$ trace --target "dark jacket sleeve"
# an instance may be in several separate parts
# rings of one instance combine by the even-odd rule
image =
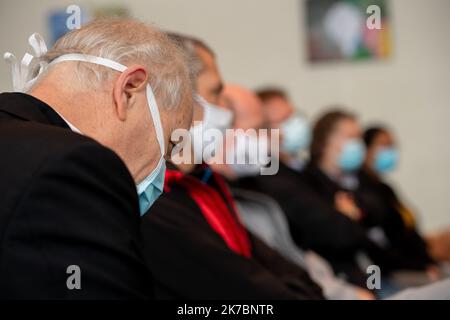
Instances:
[[[14,212],[6,232],[0,268],[1,277],[0,294],[8,298],[55,299],[87,299],[146,298],[151,296],[152,290],[149,276],[142,257],[139,227],[139,217],[136,191],[131,177],[123,163],[116,154],[92,141],[87,141],[72,147],[68,147],[47,159],[35,173],[31,183],[23,194]],[[72,265],[78,266],[81,271],[81,289],[68,290],[67,280],[73,273],[67,273],[67,268]]]
[[[216,299],[299,299],[311,297],[309,291],[304,291],[288,287],[277,275],[270,272],[265,266],[254,259],[248,259],[231,251],[217,233],[212,230],[200,212],[189,204],[189,200],[167,194],[159,200],[143,218],[142,229],[147,262],[155,279],[155,290],[158,298]]]
[[[267,246],[263,241],[253,234],[249,233],[252,244],[252,252],[254,259],[284,283],[289,288],[294,291],[307,293],[310,299],[324,299],[322,290],[310,277],[308,273],[297,265],[287,260],[276,251]]]
[[[237,182],[237,186],[244,189],[255,190],[267,194],[277,201],[288,219],[290,230],[293,238],[298,246],[307,249],[311,249],[323,255],[329,256],[331,254],[339,257],[343,255],[347,256],[352,255],[358,250],[362,248],[367,240],[364,229],[353,221],[332,208],[310,188],[304,176],[290,170],[280,164],[280,172],[272,176],[260,176],[253,178],[241,179]]]
[[[365,246],[369,240],[367,238],[364,229],[359,225],[347,217],[332,209],[313,193],[303,187],[299,183],[297,191],[297,197],[291,196],[284,197],[280,204],[288,219],[293,236],[297,243],[306,248],[311,248],[320,253],[325,251],[328,253],[333,252],[336,256],[345,255],[352,255],[357,251]]]

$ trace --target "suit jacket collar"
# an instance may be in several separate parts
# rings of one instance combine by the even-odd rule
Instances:
[[[0,93],[0,112],[4,112],[25,120],[38,122],[40,123],[47,124],[70,129],[67,123],[48,105],[42,101],[28,94],[13,92],[15,93]]]

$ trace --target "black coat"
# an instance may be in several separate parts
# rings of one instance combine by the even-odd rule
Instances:
[[[147,298],[152,296],[152,285],[142,257],[139,227],[140,219],[135,184],[125,165],[115,153],[89,138],[72,132],[64,121],[48,105],[29,95],[17,93],[2,93],[0,97],[0,246],[0,299],[44,299]],[[69,276],[67,269],[71,264],[81,268],[81,290],[69,290],[66,283]]]
[[[365,229],[355,222],[334,209],[334,196],[329,193],[335,191],[335,186],[327,182],[320,174],[317,189],[315,185],[317,172],[307,168],[307,171],[299,172],[292,169],[280,162],[279,170],[277,174],[271,176],[265,175],[243,178],[233,183],[233,185],[240,188],[258,191],[267,194],[277,201],[286,215],[291,233],[294,240],[299,247],[315,251],[328,260],[336,272],[346,274],[348,280],[358,285],[365,286],[365,275],[356,264],[355,258],[357,253],[373,248],[374,244],[367,238]]]
[[[376,265],[380,266],[385,275],[390,273],[391,271],[408,269],[411,270],[421,270],[424,265],[419,266],[406,255],[401,249],[392,247],[386,247],[371,240],[367,237],[368,231],[371,227],[379,226],[379,222],[389,213],[383,210],[379,210],[376,214],[373,212],[375,208],[367,204],[367,199],[357,190],[349,191],[333,180],[329,177],[316,166],[310,163],[301,173],[298,177],[307,185],[310,191],[320,198],[321,202],[329,208],[329,210],[334,210],[336,193],[340,191],[349,192],[353,195],[357,205],[361,210],[364,218],[358,222],[348,219],[353,228],[359,228],[365,236],[359,243],[354,243],[358,245],[358,251],[366,253]],[[330,256],[330,253],[324,253],[324,257],[329,257],[331,262],[338,266],[341,264],[339,257]],[[336,211],[334,216],[339,215],[345,217],[340,213]],[[344,272],[349,266],[344,263]]]
[[[321,289],[311,280],[306,272],[288,261],[267,246],[257,238],[250,234],[250,240],[252,247],[252,258],[246,258],[232,251],[221,237],[210,226],[198,206],[185,189],[176,185],[171,188],[170,192],[163,194],[143,218],[142,231],[145,244],[145,252],[150,268],[155,279],[155,292],[157,298],[168,299],[180,298],[187,299],[323,299]]]
[[[386,235],[389,242],[388,246],[391,251],[398,253],[405,262],[407,268],[421,270],[434,263],[433,259],[429,256],[427,245],[416,229],[412,222],[409,226],[404,220],[401,211],[405,207],[401,202],[393,189],[387,184],[379,180],[362,169],[358,174],[359,182],[359,187],[356,193],[365,210],[366,214],[371,221],[376,222],[377,226],[381,227]]]

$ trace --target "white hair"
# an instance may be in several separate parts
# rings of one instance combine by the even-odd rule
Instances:
[[[184,53],[157,28],[132,19],[110,18],[93,21],[77,30],[73,30],[58,40],[52,49],[42,57],[42,61],[49,63],[60,56],[67,54],[76,53],[91,55],[109,59],[125,65],[138,64],[146,67],[149,75],[149,82],[161,107],[166,108],[175,108],[180,105],[187,91],[192,92],[192,86],[189,76],[189,72],[185,63]],[[77,74],[80,84],[86,85],[90,88],[104,85],[115,71],[105,67],[78,61]],[[40,76],[45,76],[45,72]]]

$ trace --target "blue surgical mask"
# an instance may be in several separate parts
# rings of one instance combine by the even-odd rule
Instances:
[[[375,158],[374,161],[374,167],[375,171],[381,174],[386,173],[393,170],[397,165],[399,157],[397,150],[393,148],[383,148],[376,152]]]
[[[160,156],[158,164],[146,178],[136,186],[139,201],[140,213],[142,217],[150,208],[154,202],[163,192],[165,171],[165,158],[164,160],[165,149],[164,136],[159,111],[153,91],[150,85],[147,84],[146,92],[149,111],[152,119],[160,149]],[[65,61],[81,61],[105,66],[120,72],[124,72],[127,68],[126,66],[111,60],[95,56],[80,54],[68,54],[59,57],[53,61],[52,61],[50,65]]]
[[[294,154],[298,152],[303,149],[306,149],[309,145],[311,136],[309,127],[306,121],[301,117],[297,116],[293,116],[288,119],[281,124],[280,128],[282,131],[283,138],[281,148],[281,150],[285,152],[290,154]]]
[[[139,203],[141,216],[145,214],[150,208],[156,200],[163,192],[164,182],[166,167],[164,159],[162,158],[155,169],[148,177],[138,184],[137,189],[139,199]]]
[[[338,164],[341,169],[345,171],[354,171],[360,168],[363,162],[365,155],[365,148],[362,142],[358,139],[352,139],[347,141],[344,145],[340,155],[338,159]]]

